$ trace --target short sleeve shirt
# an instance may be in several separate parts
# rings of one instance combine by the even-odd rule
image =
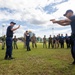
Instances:
[[[8,26],[6,36],[9,37],[13,37],[13,31],[11,31],[12,27],[13,26]]]
[[[72,34],[75,34],[75,14],[73,17],[72,15],[69,19],[71,20],[71,22],[70,25],[71,23]]]

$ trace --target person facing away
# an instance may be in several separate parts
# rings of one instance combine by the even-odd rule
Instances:
[[[2,38],[2,50],[4,50],[6,42],[6,38],[5,34]]]
[[[3,59],[7,60],[11,59],[9,60],[13,59],[12,55],[12,51],[13,47],[12,49],[12,43],[13,31],[14,31],[20,28],[20,24],[18,27],[14,28],[13,28],[16,23],[12,22],[9,23],[11,24],[7,27],[6,38],[6,51],[5,58]]]
[[[44,35],[43,42],[43,49],[44,47],[47,48],[47,44],[46,35]]]
[[[33,34],[33,36],[31,38],[32,44],[32,48],[35,48],[33,47],[37,48],[36,40],[37,41],[35,34]]]
[[[14,36],[13,41],[13,45],[14,49],[18,49],[17,43],[18,39],[17,40],[16,36]]]
[[[53,48],[52,45],[52,38],[50,34],[50,37],[48,39],[48,48]]]
[[[51,22],[56,23],[62,26],[72,25],[71,26],[72,33],[71,36],[71,53],[74,60],[74,61],[71,63],[75,65],[75,17],[74,12],[70,9],[69,11],[68,9],[64,15],[66,18],[67,16],[67,19],[56,21],[58,20],[52,19],[49,21],[53,21]]]
[[[27,51],[31,51],[30,46],[30,39],[31,41],[30,36],[28,30],[26,33],[26,43]]]

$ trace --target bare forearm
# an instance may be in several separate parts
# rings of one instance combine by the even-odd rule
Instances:
[[[18,27],[10,29],[12,30],[10,31],[14,31],[20,28],[20,24]]]
[[[67,21],[63,20],[58,20],[60,21],[55,21],[55,23],[65,23]]]
[[[66,26],[70,24],[68,23],[56,23],[62,26]]]
[[[53,21],[51,22],[56,23],[62,26],[64,26],[69,25],[71,21],[68,19],[56,21],[55,19],[53,19],[49,21]]]
[[[70,24],[70,23],[64,20],[59,20],[61,21],[57,21],[53,22],[56,23],[62,26],[65,26]]]
[[[17,30],[18,28],[19,27],[11,29],[13,31]]]

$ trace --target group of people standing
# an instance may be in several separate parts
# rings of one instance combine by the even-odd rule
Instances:
[[[32,48],[35,48],[33,47],[37,48],[37,46],[36,42],[37,42],[35,34],[34,33],[32,37],[31,38],[29,32],[27,30],[24,34],[24,47],[27,48],[27,51],[31,51],[30,46],[30,42],[32,42]]]
[[[48,39],[46,38],[46,35],[44,35],[44,37],[43,37],[43,48],[49,48],[50,49],[50,48],[53,48],[54,49],[54,48],[64,48],[64,44],[66,43],[66,47],[69,48],[71,47],[71,39],[70,39],[70,36],[69,36],[66,34],[66,36],[64,37],[63,34],[60,35],[59,33],[57,36],[54,35],[53,37],[50,35]],[[27,48],[27,51],[31,51],[31,49],[30,49],[30,41],[32,43],[32,48],[37,48],[37,39],[36,37],[35,34],[32,35],[32,37],[30,36],[29,32],[27,31],[24,33],[24,39],[23,42],[24,42],[24,48]],[[13,49],[18,49],[17,41],[19,40],[16,38],[16,36],[14,36],[14,38],[12,40],[13,41]],[[5,48],[6,38],[4,34],[3,38],[2,38],[2,51]],[[48,42],[48,44],[47,43]],[[47,46],[48,45],[48,46]]]
[[[69,36],[66,34],[65,38],[62,33],[61,36],[59,33],[56,37],[54,34],[53,38],[50,34],[50,38],[49,36],[48,40],[47,40],[46,35],[44,35],[43,42],[43,49],[44,47],[47,48],[47,41],[48,41],[48,48],[64,48],[65,41],[66,43],[67,48],[70,48],[71,47],[71,43],[70,36]]]
[[[65,41],[66,39],[67,48],[69,48],[70,47],[70,43],[71,41],[71,53],[74,60],[74,61],[71,63],[75,65],[75,16],[72,10],[67,10],[65,14],[63,15],[67,18],[66,19],[57,21],[58,20],[52,19],[49,21],[53,21],[51,22],[56,23],[62,26],[71,25],[71,28],[72,32],[71,37],[68,37],[66,33]],[[20,28],[20,24],[18,27],[14,28],[12,27],[17,23],[11,22],[7,29],[6,38],[6,52],[4,60],[5,58],[5,60],[10,59],[10,60],[13,59],[12,55],[12,51],[13,47],[12,49],[12,43],[13,31],[14,31]],[[52,39],[51,34],[48,40],[48,45],[49,43],[48,47],[49,49],[51,44],[52,48],[60,47],[59,46],[60,43],[62,49],[63,47],[64,49],[64,40],[63,33],[60,37],[60,35],[57,35],[57,38],[55,35]],[[32,39],[30,39],[30,36],[28,31],[26,31],[25,36],[26,40],[25,38],[25,45],[27,49],[27,51],[28,51],[32,50],[30,48],[30,44],[29,46],[31,40],[32,42],[32,46],[33,48],[35,43],[35,47],[37,47],[36,43],[33,39],[35,39],[34,35],[32,38],[34,38]],[[43,41],[43,48],[45,46],[47,49],[46,40],[46,36],[44,36]],[[2,44],[5,45],[5,43]]]
[[[13,44],[12,47],[14,49],[18,49],[18,47],[17,42],[18,40],[15,35],[14,38],[12,40]],[[4,35],[1,40],[2,40],[2,50],[6,49],[5,48],[6,42],[6,36]]]

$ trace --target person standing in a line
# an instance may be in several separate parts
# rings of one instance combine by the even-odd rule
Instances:
[[[53,48],[56,48],[57,43],[56,42],[56,36],[54,34],[53,39]]]
[[[33,34],[33,36],[31,38],[32,44],[32,48],[35,48],[33,47],[37,48],[36,40],[37,41],[35,34]]]
[[[61,48],[64,48],[64,37],[62,33],[61,36],[60,40]]]
[[[58,34],[56,38],[57,48],[59,48],[59,38]]]
[[[67,33],[65,37],[66,47],[69,48],[69,40],[70,42],[69,37]]]
[[[12,54],[12,43],[13,31],[14,31],[20,28],[20,24],[18,27],[14,28],[13,28],[16,23],[12,22],[10,22],[10,26],[8,26],[6,36],[6,52],[4,60],[5,58],[5,60],[10,59],[10,60],[13,59]]]
[[[6,39],[5,34],[2,38],[2,50],[4,50],[5,46]]]
[[[61,38],[60,34],[58,34],[59,46],[59,48],[61,48],[61,44],[60,41],[61,43]]]
[[[48,39],[48,47],[49,49],[52,48],[52,38],[50,34],[50,37]]]
[[[43,49],[44,47],[47,48],[47,44],[46,35],[44,35],[43,42]]]
[[[16,36],[14,36],[13,41],[13,48],[16,49],[14,48],[18,49],[17,43],[18,39],[17,40]]]

